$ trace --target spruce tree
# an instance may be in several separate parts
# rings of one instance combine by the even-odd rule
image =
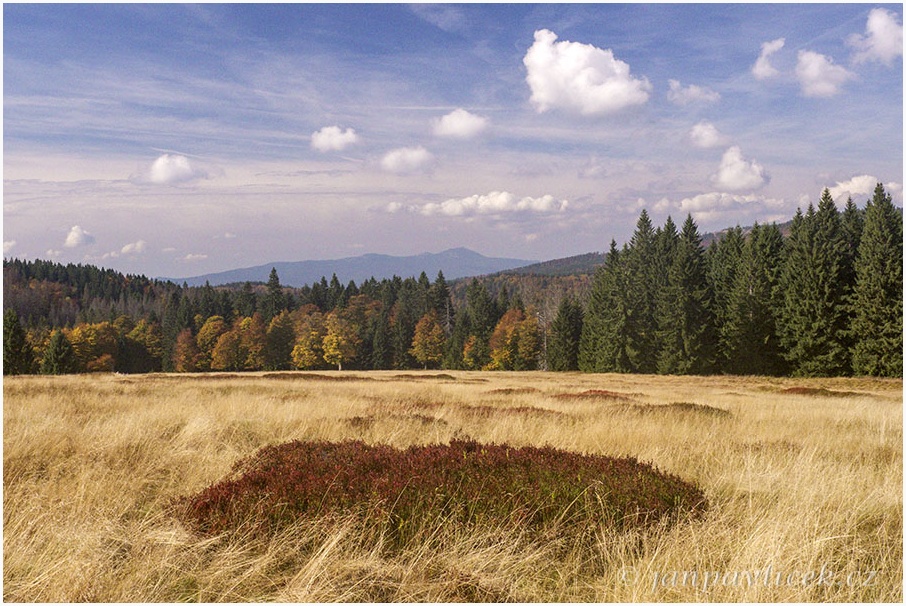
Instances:
[[[793,222],[781,282],[784,295],[780,315],[779,334],[793,374],[799,376],[837,376],[845,373],[849,366],[848,353],[844,345],[846,326],[846,313],[841,271],[845,245],[840,225],[839,214],[829,192],[825,188],[817,212],[810,203],[805,217],[799,210]]]
[[[9,375],[32,374],[34,365],[34,355],[20,322],[18,314],[14,309],[10,308],[4,313],[3,334],[3,375]]]
[[[745,242],[742,228],[737,226],[730,229],[710,246],[706,254],[708,270],[708,280],[711,287],[713,298],[713,309],[715,325],[718,341],[716,362],[719,370],[726,370],[728,365],[729,336],[727,324],[730,314],[730,298]]]
[[[853,339],[852,360],[854,374],[860,375],[901,377],[903,373],[903,247],[902,213],[894,207],[890,196],[879,183],[866,207],[864,225],[855,265],[856,285],[851,299],[853,318],[851,325],[851,334]]]
[[[631,344],[632,338],[631,331],[633,310],[628,292],[630,277],[626,262],[627,250],[619,251],[613,239],[605,263],[596,272],[580,336],[578,360],[579,369],[586,372],[611,372],[628,373],[633,371]]]
[[[781,232],[775,225],[761,226],[755,223],[743,249],[729,296],[727,314],[723,330],[723,340],[726,349],[723,370],[734,374],[757,375],[772,375],[783,374],[785,366],[781,354],[779,341],[776,334],[775,309],[777,305],[777,285],[782,264],[783,240]]]
[[[662,346],[658,356],[657,369],[661,374],[707,374],[713,372],[715,357],[715,340],[713,318],[711,310],[711,292],[706,277],[705,260],[697,227],[690,214],[685,221],[669,272],[665,295],[665,303],[660,307],[659,324],[662,328],[659,335]]]
[[[553,371],[573,371],[579,369],[578,361],[579,345],[583,328],[583,311],[581,305],[571,297],[564,297],[559,306],[557,315],[551,324],[550,331],[550,339],[547,350],[548,362],[548,368]]]
[[[283,290],[276,269],[272,267],[268,280],[265,293],[261,302],[260,312],[265,323],[269,323],[275,316],[285,309],[285,302]]]
[[[657,254],[655,232],[646,210],[643,209],[637,222],[636,230],[631,239],[625,260],[628,273],[627,293],[629,297],[628,304],[633,313],[627,318],[629,322],[627,327],[629,338],[626,349],[634,372],[651,373],[657,369],[658,350],[657,321]]]
[[[41,365],[41,374],[66,374],[75,372],[76,368],[76,358],[75,353],[71,344],[61,330],[55,330],[52,334]]]

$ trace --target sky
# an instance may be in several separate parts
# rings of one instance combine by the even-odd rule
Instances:
[[[630,239],[642,208],[661,226],[669,214],[679,225],[690,213],[703,233],[732,226],[787,220],[829,188],[841,208],[849,195],[862,207],[879,181],[903,205],[903,4],[466,4],[462,5],[336,4],[3,4],[3,256],[100,265],[128,273],[177,278],[279,261],[340,258],[370,253],[410,255],[464,246],[489,256],[544,260],[609,249]]]

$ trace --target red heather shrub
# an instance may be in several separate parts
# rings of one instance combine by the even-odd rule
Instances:
[[[609,524],[619,526],[652,523],[667,515],[700,515],[708,506],[700,489],[633,459],[584,455],[543,447],[516,447],[454,440],[448,445],[413,446],[403,450],[355,441],[337,443],[295,441],[263,448],[253,456],[236,464],[230,476],[194,496],[177,501],[179,514],[188,525],[201,533],[216,534],[248,527],[266,535],[304,517],[328,518],[356,511],[379,523],[399,543],[415,537],[421,529],[440,523],[481,524],[513,523],[524,529],[545,529],[557,525]]]

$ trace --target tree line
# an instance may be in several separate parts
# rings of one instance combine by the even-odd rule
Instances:
[[[691,215],[678,227],[670,218],[657,229],[643,210],[631,240],[619,249],[614,241],[586,291],[573,288],[551,310],[543,309],[536,296],[527,306],[516,287],[522,278],[496,279],[494,293],[478,278],[467,282],[456,298],[441,272],[433,282],[425,275],[341,284],[335,275],[299,289],[282,287],[275,269],[266,284],[190,287],[84,266],[4,259],[4,373],[133,372],[189,372],[304,369],[402,369],[419,368],[661,373],[666,374],[867,375],[902,376],[902,215],[880,183],[863,210],[849,200],[841,213],[826,189],[817,206],[797,211],[786,237],[775,224],[730,229],[706,249]]]

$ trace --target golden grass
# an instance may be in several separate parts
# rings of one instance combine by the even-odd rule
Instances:
[[[903,601],[902,380],[799,379],[514,373],[372,373],[193,375],[14,377],[4,379],[4,600],[11,601],[609,601]],[[170,515],[171,499],[192,494],[225,476],[234,462],[263,446],[298,439],[355,439],[398,446],[448,441],[455,437],[515,445],[547,445],[584,453],[635,457],[701,486],[712,506],[703,520],[621,533],[603,527],[595,536],[558,538],[541,544],[496,527],[473,532],[441,525],[416,546],[400,553],[382,549],[380,536],[364,536],[351,519],[328,526],[304,521],[266,543],[233,535],[205,539],[192,535]],[[594,389],[613,393],[572,397]]]

